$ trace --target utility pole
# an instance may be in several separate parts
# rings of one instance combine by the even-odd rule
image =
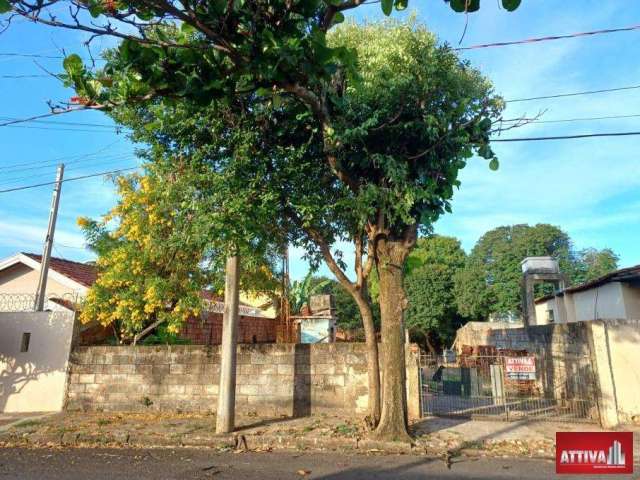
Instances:
[[[229,433],[234,430],[235,416],[236,363],[237,334],[239,315],[239,255],[232,255],[227,258],[226,263],[224,307],[222,331],[220,377],[216,424],[216,434]]]
[[[59,203],[64,170],[64,164],[60,164],[57,169],[56,182],[54,186],[47,235],[45,241],[44,249],[41,261],[41,265],[39,281],[34,306],[35,311],[44,311],[44,303],[46,296],[46,290],[49,266],[55,231]]]

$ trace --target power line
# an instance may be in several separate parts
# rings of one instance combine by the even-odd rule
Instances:
[[[16,125],[8,125],[5,127],[10,128],[37,129],[39,130],[62,131],[67,131],[83,133],[118,133],[117,128],[111,126],[111,130],[101,129],[75,128],[56,127],[38,126]]]
[[[640,114],[631,114],[627,115],[613,115],[609,116],[589,117],[582,117],[563,119],[539,120],[532,120],[525,123],[521,126],[525,126],[529,124],[559,123],[602,120],[616,119],[635,118],[640,117]],[[526,118],[522,119],[515,118],[511,119],[502,120],[502,122],[511,123],[517,123],[528,120]]]
[[[55,158],[49,160],[45,160],[45,162],[56,162],[58,163],[63,160],[67,160],[72,159],[85,158],[96,155],[105,151],[109,149],[119,142],[121,140],[117,140],[96,151],[91,153],[83,154],[70,155]],[[4,166],[0,166],[0,171],[2,170],[19,171],[24,169],[16,167],[21,167],[33,165],[40,165],[41,167],[43,160],[38,160],[40,161],[35,161],[9,165]]]
[[[535,37],[513,41],[491,43],[474,45],[463,47],[454,48],[454,50],[461,51],[506,46],[557,40],[564,39],[613,33],[631,31],[640,29],[640,25],[631,25],[633,26],[611,29],[605,29],[561,35],[539,37]]]
[[[85,122],[62,122],[54,120],[33,120],[29,122],[31,123],[50,124],[54,125],[69,126],[84,126],[91,127],[114,128],[127,128],[119,125],[101,124]],[[6,117],[0,116],[0,120],[21,120],[13,117]]]
[[[0,52],[0,57],[16,57],[37,58],[60,59],[66,58],[64,56],[58,55],[55,56],[38,54],[21,53],[17,52]]]
[[[46,114],[42,114],[30,117],[23,119],[17,119],[0,123],[0,127],[8,126],[14,124],[28,122],[40,119],[62,114],[63,113],[67,113],[71,111],[76,111],[74,110],[67,110],[63,112],[51,112]]]
[[[599,133],[595,133],[572,135],[555,136],[537,137],[510,138],[502,139],[491,139],[491,142],[515,142],[536,141],[557,140],[574,139],[598,137],[607,137],[630,136],[640,135],[640,131],[633,132],[621,132]]]
[[[69,178],[62,180],[62,183],[90,178],[100,176],[119,173],[126,171],[135,170],[140,167],[132,167],[130,168],[120,169],[109,171],[102,172]],[[52,185],[56,183],[55,181],[51,182],[47,182],[36,184],[29,185],[18,187],[2,190],[0,190],[0,193],[6,193],[23,190],[35,188],[39,187],[44,186]]]
[[[38,74],[17,74],[13,75],[0,75],[0,78],[5,79],[12,79],[31,78],[43,78],[50,77],[50,75]]]
[[[115,167],[117,163],[120,163],[126,161],[136,160],[135,156],[130,158],[129,154],[123,154],[119,156],[101,158],[97,158],[90,160],[88,165],[84,164],[75,166],[66,170],[69,171],[73,171],[83,169],[87,167],[107,166],[111,167]],[[33,175],[26,175],[4,179],[0,182],[0,186],[3,186],[20,182],[21,180],[25,180],[50,176],[50,172]],[[77,163],[82,160],[77,160],[79,161],[65,163],[65,166]],[[42,167],[42,168],[53,168],[55,164],[53,165],[49,165]],[[34,167],[40,169],[41,167]]]
[[[555,94],[543,96],[538,96],[534,97],[511,99],[505,101],[508,103],[525,102],[534,100],[549,99],[565,97],[594,94],[610,92],[627,90],[636,89],[640,88],[640,85],[634,85],[630,86],[620,87],[615,88],[585,91],[567,93]]]

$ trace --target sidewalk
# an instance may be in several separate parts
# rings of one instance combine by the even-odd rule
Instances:
[[[425,418],[413,424],[412,429],[415,440],[412,445],[373,441],[368,439],[369,433],[363,421],[339,416],[321,415],[299,418],[282,417],[276,418],[241,417],[237,419],[238,430],[232,435],[215,435],[215,414],[143,413],[97,413],[65,412],[15,425],[0,434],[0,446],[57,447],[69,446],[80,447],[195,447],[212,448],[224,451],[236,450],[267,451],[278,449],[297,450],[327,450],[345,452],[416,454],[436,457],[461,455],[554,458],[555,431],[600,431],[598,426],[590,424],[569,424],[550,422],[506,422],[459,419]],[[634,427],[637,439],[635,443],[636,455],[640,454],[640,428]]]
[[[0,413],[0,432],[6,431],[17,425],[18,425],[34,421],[39,421],[48,416],[54,415],[54,413],[40,412],[15,412],[11,413]]]

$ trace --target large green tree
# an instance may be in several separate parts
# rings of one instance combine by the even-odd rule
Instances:
[[[435,235],[419,239],[415,249],[408,257],[405,284],[409,304],[406,314],[406,326],[412,333],[420,335],[431,352],[435,353],[434,343],[441,345],[449,343],[463,320],[458,312],[454,289],[454,278],[464,267],[466,255],[457,238]]]
[[[478,241],[468,257],[464,268],[456,277],[455,288],[459,312],[467,317],[484,320],[491,314],[503,315],[520,312],[521,308],[521,290],[520,283],[522,276],[521,263],[524,258],[530,256],[551,256],[558,259],[561,271],[565,274],[569,283],[574,284],[603,274],[615,269],[617,265],[617,257],[609,250],[598,251],[590,249],[575,253],[569,235],[556,226],[545,224],[529,225],[518,225],[498,227],[484,234]]]
[[[377,434],[385,438],[407,438],[403,400],[404,371],[401,327],[406,301],[402,285],[402,266],[417,237],[417,230],[433,221],[447,207],[460,169],[474,152],[498,165],[488,144],[491,125],[503,106],[491,96],[489,84],[474,70],[459,61],[448,48],[435,48],[435,39],[421,29],[406,28],[382,36],[374,27],[360,37],[347,28],[334,44],[327,44],[326,31],[344,19],[344,11],[358,7],[363,1],[280,0],[247,2],[90,1],[85,3],[71,2],[69,10],[60,8],[63,0],[33,3],[23,0],[1,0],[0,10],[48,25],[119,37],[123,40],[116,53],[100,71],[90,71],[75,54],[65,60],[68,84],[75,86],[81,107],[106,109],[158,99],[170,103],[179,101],[208,106],[214,98],[229,101],[257,97],[279,103],[284,95],[300,103],[312,118],[320,137],[325,165],[355,199],[356,230],[349,232],[356,243],[372,257],[379,274],[383,348],[385,352],[384,402]],[[480,1],[449,1],[456,11],[477,11]],[[384,13],[407,7],[407,1],[381,0]],[[521,2],[514,0],[501,1],[511,11]],[[166,35],[167,29],[157,26],[173,27],[173,35]]]

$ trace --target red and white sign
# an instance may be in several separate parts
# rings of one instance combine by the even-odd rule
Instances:
[[[633,432],[556,432],[556,474],[626,474],[633,473]]]
[[[507,378],[511,379],[526,380],[535,380],[536,366],[534,356],[524,356],[522,357],[505,357],[505,371]]]

